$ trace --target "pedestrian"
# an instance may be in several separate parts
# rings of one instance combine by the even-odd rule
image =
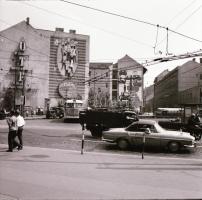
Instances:
[[[196,113],[195,116],[195,123],[198,125],[200,125],[200,117],[198,113]]]
[[[15,112],[13,111],[10,112],[10,116],[7,120],[7,123],[9,127],[8,140],[8,148],[7,152],[13,152],[13,150],[17,145],[18,147],[18,151],[21,147],[21,145],[16,141],[17,131],[17,119],[15,115]]]
[[[195,120],[195,113],[192,113],[188,120],[188,124],[190,127],[194,127],[196,125]]]
[[[22,150],[23,148],[23,133],[22,135],[24,127],[25,123],[25,122],[24,118],[20,115],[20,111],[18,110],[16,111],[17,125],[17,135],[21,146],[19,150]]]

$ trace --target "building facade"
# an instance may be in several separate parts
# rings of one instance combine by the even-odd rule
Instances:
[[[118,79],[118,99],[121,101],[125,101],[129,106],[130,108],[131,106],[138,112],[142,112],[143,110],[143,98],[144,78],[144,73],[147,71],[146,68],[127,55],[126,54],[123,58],[119,59],[117,63]]]
[[[176,68],[169,72],[164,73],[164,77],[163,75],[159,80],[157,76],[154,83],[154,111],[158,108],[174,108],[178,107],[185,108],[185,116],[187,110],[187,116],[193,112],[197,112],[202,109],[202,59],[198,62],[194,59],[193,59]]]
[[[1,82],[0,87],[1,106],[5,106],[3,100],[5,99],[5,95],[13,92],[13,106],[20,106],[31,107],[35,109],[38,107],[46,108],[48,106],[57,106],[63,103],[66,99],[75,98],[81,99],[87,102],[88,96],[88,86],[87,81],[89,78],[89,36],[78,34],[73,30],[67,33],[62,28],[58,28],[54,31],[43,30],[34,28],[30,25],[29,18],[26,20],[19,23],[5,30],[0,32],[0,52],[1,50],[0,66],[1,70],[0,77]],[[21,47],[23,42],[24,46],[22,51]]]
[[[166,73],[166,75],[158,81],[155,81],[154,84],[154,110],[158,109],[156,108],[178,107],[179,103],[178,98],[178,67],[176,67],[176,68],[168,73]],[[156,78],[155,80],[157,80]]]
[[[89,76],[89,95],[88,103],[90,107],[109,107],[110,104],[112,99],[112,81],[111,83],[112,77],[112,71],[113,63],[90,63]]]
[[[146,87],[144,90],[144,112],[148,112],[150,113],[154,112],[153,107],[154,109],[154,85],[153,85]]]
[[[202,104],[202,60],[201,58],[199,63],[194,60],[196,59],[193,60],[188,62],[182,65],[179,69],[179,81],[179,102],[182,104]]]

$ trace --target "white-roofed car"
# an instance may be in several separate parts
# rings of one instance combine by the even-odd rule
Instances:
[[[145,146],[154,147],[161,147],[166,148],[171,152],[176,152],[183,148],[188,147],[194,148],[196,146],[196,142],[194,137],[190,135],[190,133],[179,131],[169,131],[162,128],[156,121],[152,120],[140,120],[133,123],[127,127],[125,128],[112,128],[106,131],[103,131],[102,140],[105,141],[109,142],[116,143],[120,149],[124,150],[129,148],[131,146],[141,146],[143,143],[143,137],[145,136],[146,139]]]

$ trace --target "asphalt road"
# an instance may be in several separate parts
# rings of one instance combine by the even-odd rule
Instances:
[[[5,152],[6,145],[0,144],[0,156],[1,160],[0,165],[0,200],[74,200],[91,200],[100,199],[104,200],[139,199],[201,199],[202,195],[201,187],[202,177],[202,169],[201,160],[197,159],[181,158],[171,158],[147,156],[143,161],[138,155],[123,155],[110,153],[90,152],[86,152],[82,156],[78,151],[33,147],[25,146],[24,151]]]
[[[64,123],[60,120],[27,120],[24,132],[24,139],[25,147],[22,151],[6,152],[7,146],[7,126],[6,121],[0,121],[0,156],[1,160],[0,165],[0,199],[7,200],[38,200],[91,199],[195,199],[201,199],[202,195],[201,189],[202,173],[201,147],[193,151],[184,151],[176,154],[172,154],[161,150],[146,150],[145,159],[141,160],[141,150],[133,149],[126,151],[119,151],[115,145],[106,143],[91,137],[90,132],[85,131],[84,155],[80,154],[81,146],[82,131],[80,125],[75,123]],[[201,141],[197,144],[201,145]]]
[[[23,135],[24,137],[24,145],[27,146],[39,147],[52,148],[74,150],[81,151],[82,129],[79,123],[64,123],[63,120],[55,119],[41,119],[37,120],[26,120],[26,124]],[[89,152],[109,152],[123,154],[135,154],[141,156],[141,149],[131,149],[127,151],[120,151],[115,144],[108,143],[104,142],[98,139],[92,137],[89,131],[85,130],[85,134],[84,151]],[[170,153],[165,150],[161,149],[145,149],[145,155],[174,157],[202,158],[202,142],[199,141],[196,149],[192,150],[184,150],[178,153]],[[0,120],[0,143],[7,144],[7,136],[8,128],[5,120]]]

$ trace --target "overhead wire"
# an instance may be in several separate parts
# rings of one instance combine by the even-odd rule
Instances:
[[[154,47],[154,54],[158,54],[156,52],[156,47],[158,39],[159,27],[158,23],[157,25],[156,28],[157,26],[156,35]]]
[[[134,21],[142,22],[144,21],[136,20]],[[168,27],[167,29],[167,34],[168,34]],[[161,62],[165,62],[165,59],[164,61],[162,60]],[[124,16],[122,16],[120,14],[119,18],[120,16],[122,17]],[[161,26],[160,26],[162,28],[166,28]],[[167,49],[167,54],[168,52],[168,47]],[[168,35],[167,35],[167,39],[168,39]],[[169,31],[171,31],[170,28]],[[148,62],[147,65],[148,67]],[[66,0],[65,2],[67,2]],[[107,14],[109,14],[108,12]],[[128,18],[127,16],[126,18]],[[133,19],[132,17],[131,19]],[[146,24],[148,24],[147,22]],[[150,23],[149,25],[151,25]],[[65,0],[63,0],[63,1],[64,1]],[[111,13],[110,12],[110,14],[111,14]],[[129,19],[130,19],[130,18],[129,17]],[[168,45],[168,42],[167,43]]]
[[[33,51],[39,54],[46,55],[44,56],[49,57],[49,55],[45,54],[45,53],[32,48],[31,47],[27,45],[27,49],[28,48]],[[2,37],[10,41],[18,44],[20,42],[9,38],[4,35],[3,36],[0,32],[0,37]]]
[[[176,30],[182,25],[191,17],[202,8],[202,6],[201,4],[198,8],[193,11],[190,15],[185,18],[183,22],[182,22],[175,28]]]
[[[112,35],[115,36],[126,39],[127,40],[131,41],[138,44],[146,46],[150,48],[152,48],[152,45],[146,43],[142,41],[135,40],[124,35],[120,34],[119,33],[107,30],[94,25],[86,23],[87,22],[81,21],[80,20],[64,15],[60,14],[56,12],[51,11],[47,9],[42,8],[28,3],[23,2],[19,2],[26,5],[27,5],[31,7],[33,7],[48,13],[51,14],[52,14],[56,15],[65,19],[69,19],[73,21],[75,21],[83,25],[84,24],[93,28],[101,31]]]
[[[117,73],[118,72],[124,69],[125,70],[127,71],[128,70],[134,69],[141,66],[144,67],[151,66],[149,65],[154,65],[159,63],[171,61],[176,60],[189,58],[194,57],[198,57],[202,56],[202,50],[200,50],[202,49],[198,50],[194,52],[189,53],[181,54],[177,56],[175,55],[164,57],[157,58],[140,64],[138,63],[135,65],[128,67],[124,67],[117,69]],[[93,77],[94,80],[95,78],[99,80],[99,79],[102,75],[106,73],[106,72],[102,74],[101,74],[96,77]],[[86,82],[91,82],[90,78],[89,80],[85,81]],[[113,70],[109,70],[110,73]]]
[[[173,21],[180,15],[186,11],[184,10],[186,10],[191,7],[191,5],[195,3],[197,1],[195,0],[194,0],[191,2],[183,8],[183,9],[170,19],[166,26],[167,26]],[[189,1],[188,0],[188,2],[189,2]]]
[[[152,26],[156,27],[156,24],[149,22],[137,19],[130,17],[129,17],[119,14],[108,11],[103,10],[96,8],[73,2],[65,0],[60,0],[60,1],[70,4],[81,7],[92,10],[107,14],[115,16],[129,20],[135,21],[141,23]],[[198,39],[186,35],[178,32],[171,29],[169,29],[169,31],[179,35],[186,38],[202,43],[202,41]],[[160,25],[159,24],[159,28],[166,29],[166,31],[168,27],[167,27]]]
[[[186,18],[181,24],[180,22],[180,26],[179,24],[175,29],[176,30],[181,26],[191,17],[199,10],[201,9],[202,5],[201,5],[188,16]],[[156,47],[160,45],[166,38],[165,36],[160,42],[156,44]],[[172,32],[174,32],[173,30]]]

